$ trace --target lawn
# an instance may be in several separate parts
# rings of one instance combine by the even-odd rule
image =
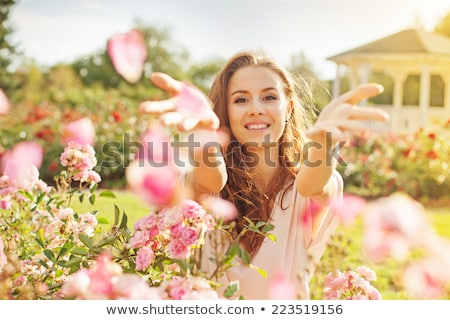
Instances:
[[[394,260],[387,260],[380,264],[373,264],[366,261],[362,254],[362,242],[363,224],[361,219],[357,219],[351,226],[340,226],[332,240],[330,245],[322,259],[322,264],[317,270],[315,279],[311,282],[312,290],[312,297],[318,299],[320,294],[319,291],[322,287],[321,282],[329,271],[334,268],[339,268],[340,270],[353,269],[360,265],[365,265],[373,269],[377,274],[378,278],[374,285],[381,293],[384,300],[408,299],[408,297],[401,287],[401,274],[403,269],[410,261],[399,262]],[[151,208],[138,199],[135,195],[127,191],[114,191],[115,198],[107,198],[97,197],[94,206],[85,200],[82,204],[77,201],[72,202],[72,207],[78,212],[82,213],[97,210],[99,217],[106,218],[111,224],[114,220],[114,206],[117,205],[121,211],[125,211],[129,219],[128,226],[132,229],[134,221],[150,212]],[[441,208],[428,208],[429,217],[438,234],[450,239],[450,208],[445,207]],[[421,254],[420,252],[412,254],[411,259]]]

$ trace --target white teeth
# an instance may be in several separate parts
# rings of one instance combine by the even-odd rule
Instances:
[[[268,128],[270,126],[267,124],[259,123],[257,124],[250,124],[246,125],[246,128],[252,130],[256,130]]]

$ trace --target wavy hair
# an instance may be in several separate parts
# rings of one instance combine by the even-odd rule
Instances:
[[[231,140],[224,155],[227,169],[228,180],[221,193],[222,197],[234,203],[239,212],[234,233],[236,237],[248,224],[244,216],[255,223],[259,221],[270,222],[271,218],[271,211],[275,200],[280,201],[283,208],[283,200],[286,190],[293,184],[303,157],[303,147],[307,140],[305,133],[306,129],[310,125],[313,108],[311,108],[312,94],[306,82],[299,78],[294,81],[294,76],[271,58],[261,53],[253,52],[240,52],[232,57],[219,72],[214,81],[210,93],[210,98],[214,106],[214,110],[218,117],[222,127],[229,130],[230,126],[227,109],[228,105],[228,88],[231,77],[241,68],[250,66],[267,68],[273,71],[282,79],[285,98],[292,101],[292,107],[286,121],[285,129],[279,141],[279,170],[270,184],[269,190],[259,191],[254,182],[252,169],[247,163],[245,153],[242,146],[230,131]],[[264,239],[261,235],[247,231],[241,239],[241,244],[252,257],[257,253]],[[276,197],[281,193],[280,198]]]

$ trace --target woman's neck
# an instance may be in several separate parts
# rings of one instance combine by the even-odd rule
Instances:
[[[256,148],[248,151],[255,160],[253,163],[254,176],[255,182],[260,191],[265,192],[270,189],[270,184],[272,180],[279,168],[278,148],[274,147],[267,147],[265,148]]]

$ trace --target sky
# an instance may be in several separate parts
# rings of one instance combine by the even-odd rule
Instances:
[[[437,22],[450,12],[450,0],[227,0],[165,0],[18,0],[9,17],[14,31],[12,39],[27,56],[35,59],[39,65],[48,66],[61,62],[69,62],[104,48],[109,37],[117,33],[129,31],[138,19],[144,23],[170,29],[173,40],[186,48],[194,61],[203,61],[217,57],[226,59],[236,52],[247,49],[262,50],[287,66],[292,55],[303,52],[312,63],[316,72],[321,78],[328,79],[335,77],[336,66],[326,58],[411,27],[421,26],[427,31],[432,31]]]

